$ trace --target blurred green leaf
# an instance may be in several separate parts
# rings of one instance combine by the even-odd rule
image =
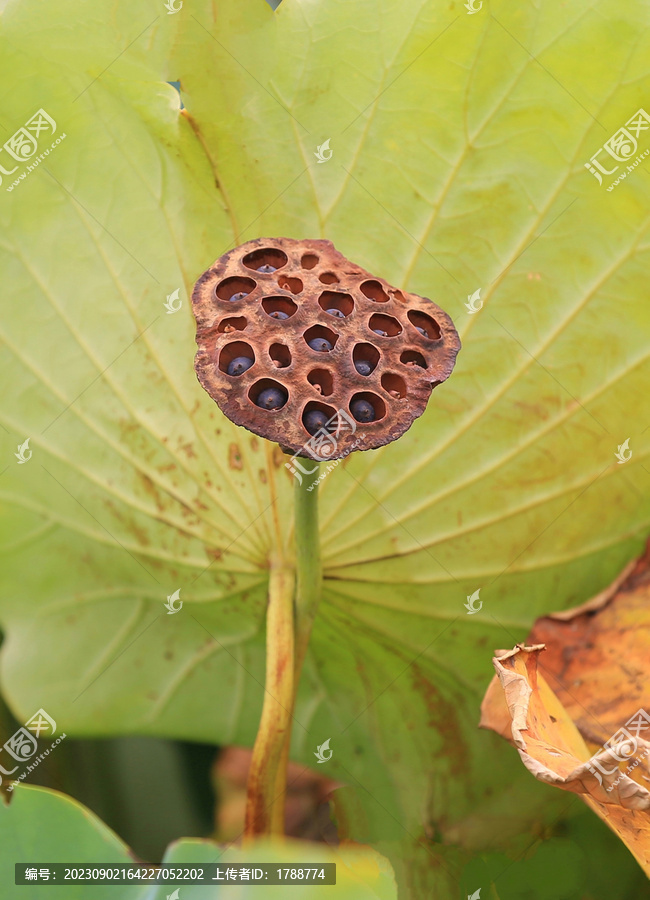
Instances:
[[[129,866],[136,857],[94,814],[71,798],[54,791],[19,785],[10,806],[0,803],[0,878],[4,891],[14,883],[15,862],[32,862],[40,869],[39,863],[70,862],[79,865],[105,863]],[[316,885],[292,885],[291,894],[297,900],[325,900],[336,895],[337,900],[397,900],[395,881],[389,862],[369,848],[358,846],[329,849],[325,845],[297,841],[261,842],[246,848],[222,847],[208,840],[183,839],[170,845],[162,861],[163,865],[183,866],[189,864],[221,863],[225,866],[251,863],[276,863],[292,867],[307,863],[336,862],[336,886]],[[105,885],[49,886],[48,896],[89,896],[95,900],[165,900],[172,888],[109,884]],[[233,887],[207,885],[181,885],[182,900],[215,900],[231,894]],[[277,897],[277,887],[238,884],[238,897],[265,900]],[[25,900],[42,897],[42,883],[8,889]]]

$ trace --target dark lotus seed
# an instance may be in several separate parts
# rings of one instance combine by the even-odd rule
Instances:
[[[425,336],[427,336],[427,334],[424,328],[420,326],[416,326],[416,328],[419,332]]]
[[[310,410],[305,415],[303,420],[306,430],[313,435],[326,425],[329,420],[326,414],[319,410]]]
[[[271,265],[263,265],[256,270],[261,273],[268,274],[272,273],[276,271],[276,267],[275,267]]]
[[[362,375],[367,376],[371,374],[372,370],[371,364],[366,360],[362,359],[358,360],[354,363],[356,369],[358,373]]]
[[[367,401],[363,399],[356,399],[351,404],[350,408],[354,417],[357,421],[366,423],[374,421],[376,417],[373,406]]]
[[[332,350],[332,344],[327,340],[323,338],[313,338],[308,342],[308,346],[312,349],[319,352],[327,352]]]
[[[232,376],[238,376],[242,374],[254,364],[254,360],[250,358],[241,356],[235,358],[228,364],[227,373]]]
[[[386,331],[379,329],[373,329],[373,332],[381,336],[388,336]]]
[[[247,296],[248,296],[248,292],[237,292],[230,297],[230,301],[233,302],[238,301],[242,299]]]
[[[286,403],[287,395],[285,391],[274,387],[270,387],[261,391],[256,402],[257,406],[268,410],[279,409]]]
[[[285,319],[289,318],[289,314],[281,310],[277,310],[269,313],[270,317],[277,319]]]
[[[331,308],[326,310],[327,313],[333,316],[340,317],[344,317],[344,313],[340,310],[335,308]]]

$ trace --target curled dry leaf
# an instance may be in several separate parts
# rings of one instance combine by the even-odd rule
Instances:
[[[650,663],[647,652],[650,621],[650,572],[647,554],[619,577],[611,588],[574,610],[542,618],[535,624],[527,644],[520,644],[510,651],[498,651],[493,663],[497,674],[487,691],[482,706],[481,726],[496,731],[515,745],[525,766],[537,779],[578,794],[626,844],[648,875],[650,872],[650,714],[643,707]]]

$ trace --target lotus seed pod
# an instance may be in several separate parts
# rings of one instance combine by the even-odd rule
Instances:
[[[343,458],[354,449],[374,449],[399,438],[424,411],[433,388],[450,377],[461,342],[449,316],[431,300],[399,290],[345,258],[328,240],[254,239],[223,255],[197,279],[191,300],[197,324],[195,368],[199,381],[229,419],[256,434],[279,443],[285,452],[307,456],[314,455],[304,446],[321,427],[335,434],[326,458]]]

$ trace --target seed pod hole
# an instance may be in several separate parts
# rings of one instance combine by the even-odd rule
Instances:
[[[370,317],[369,326],[372,331],[380,336],[394,337],[398,335],[402,332],[402,328],[399,322],[393,317],[381,314],[375,314]]]
[[[241,341],[233,341],[224,345],[219,355],[219,369],[228,375],[228,368],[231,362],[238,358],[249,358],[255,361],[255,354],[253,349],[248,343]]]
[[[311,253],[307,253],[302,256],[301,261],[301,265],[303,269],[310,270],[314,268],[319,262],[319,257],[315,254]]]
[[[350,315],[354,308],[354,302],[352,296],[346,293],[341,293],[330,291],[324,291],[321,295],[318,301],[321,308],[332,315],[336,315],[329,310],[337,310],[344,317]]]
[[[278,279],[278,284],[280,288],[291,291],[294,294],[299,294],[303,289],[303,282],[298,278],[281,275]]]
[[[254,383],[248,391],[248,397],[255,405],[262,409],[271,410],[276,410],[281,408],[286,404],[288,397],[288,393],[285,387],[273,380],[268,378],[264,378]]]
[[[379,362],[380,356],[379,350],[369,343],[363,343],[354,345],[353,354],[353,361],[355,368],[359,374],[366,375],[370,375],[374,370]]]
[[[386,302],[389,298],[382,286],[378,281],[373,280],[369,280],[362,283],[360,286],[362,293],[371,300],[378,302]]]
[[[228,317],[223,319],[219,324],[217,328],[217,333],[229,333],[235,331],[243,331],[246,327],[248,323],[246,318],[242,316],[243,317]]]
[[[265,312],[272,318],[278,320],[282,320],[290,318],[297,310],[297,305],[290,299],[286,297],[268,297],[263,299],[261,305]]]
[[[332,407],[318,401],[309,401],[305,406],[302,415],[302,422],[305,429],[312,436],[327,424],[326,423],[336,415],[336,410]],[[319,455],[328,456],[325,446],[319,450]]]
[[[421,312],[414,310],[409,310],[407,315],[412,325],[422,334],[430,340],[438,340],[442,334],[436,321],[429,316]]]
[[[249,253],[244,256],[242,262],[248,268],[266,274],[273,272],[287,264],[288,258],[284,251],[274,248],[262,248]]]
[[[393,373],[384,373],[381,377],[381,385],[390,395],[397,399],[405,399],[407,395],[406,381],[400,376]]]
[[[218,284],[215,291],[217,298],[226,301],[236,301],[242,299],[253,291],[257,286],[254,280],[246,277],[238,276],[233,276],[224,280]]]
[[[370,392],[360,392],[353,395],[350,401],[350,411],[355,420],[365,424],[383,419],[386,413],[386,406],[383,400],[377,395]]]
[[[335,273],[331,272],[324,272],[319,275],[319,279],[322,283],[327,284],[331,284],[338,283],[339,279]]]
[[[399,361],[406,365],[412,366],[416,365],[424,369],[428,368],[427,364],[423,355],[419,351],[410,349],[402,352]]]
[[[332,394],[334,389],[333,382],[333,377],[331,373],[324,369],[315,369],[310,371],[307,377],[310,384],[315,387],[322,396],[328,396]]]
[[[321,325],[315,325],[308,329],[303,336],[305,341],[311,349],[317,352],[328,352],[333,349],[338,339],[338,335],[330,329]]]
[[[269,349],[269,355],[274,364],[278,368],[286,368],[291,364],[292,360],[291,353],[288,347],[280,343],[273,343]]]

